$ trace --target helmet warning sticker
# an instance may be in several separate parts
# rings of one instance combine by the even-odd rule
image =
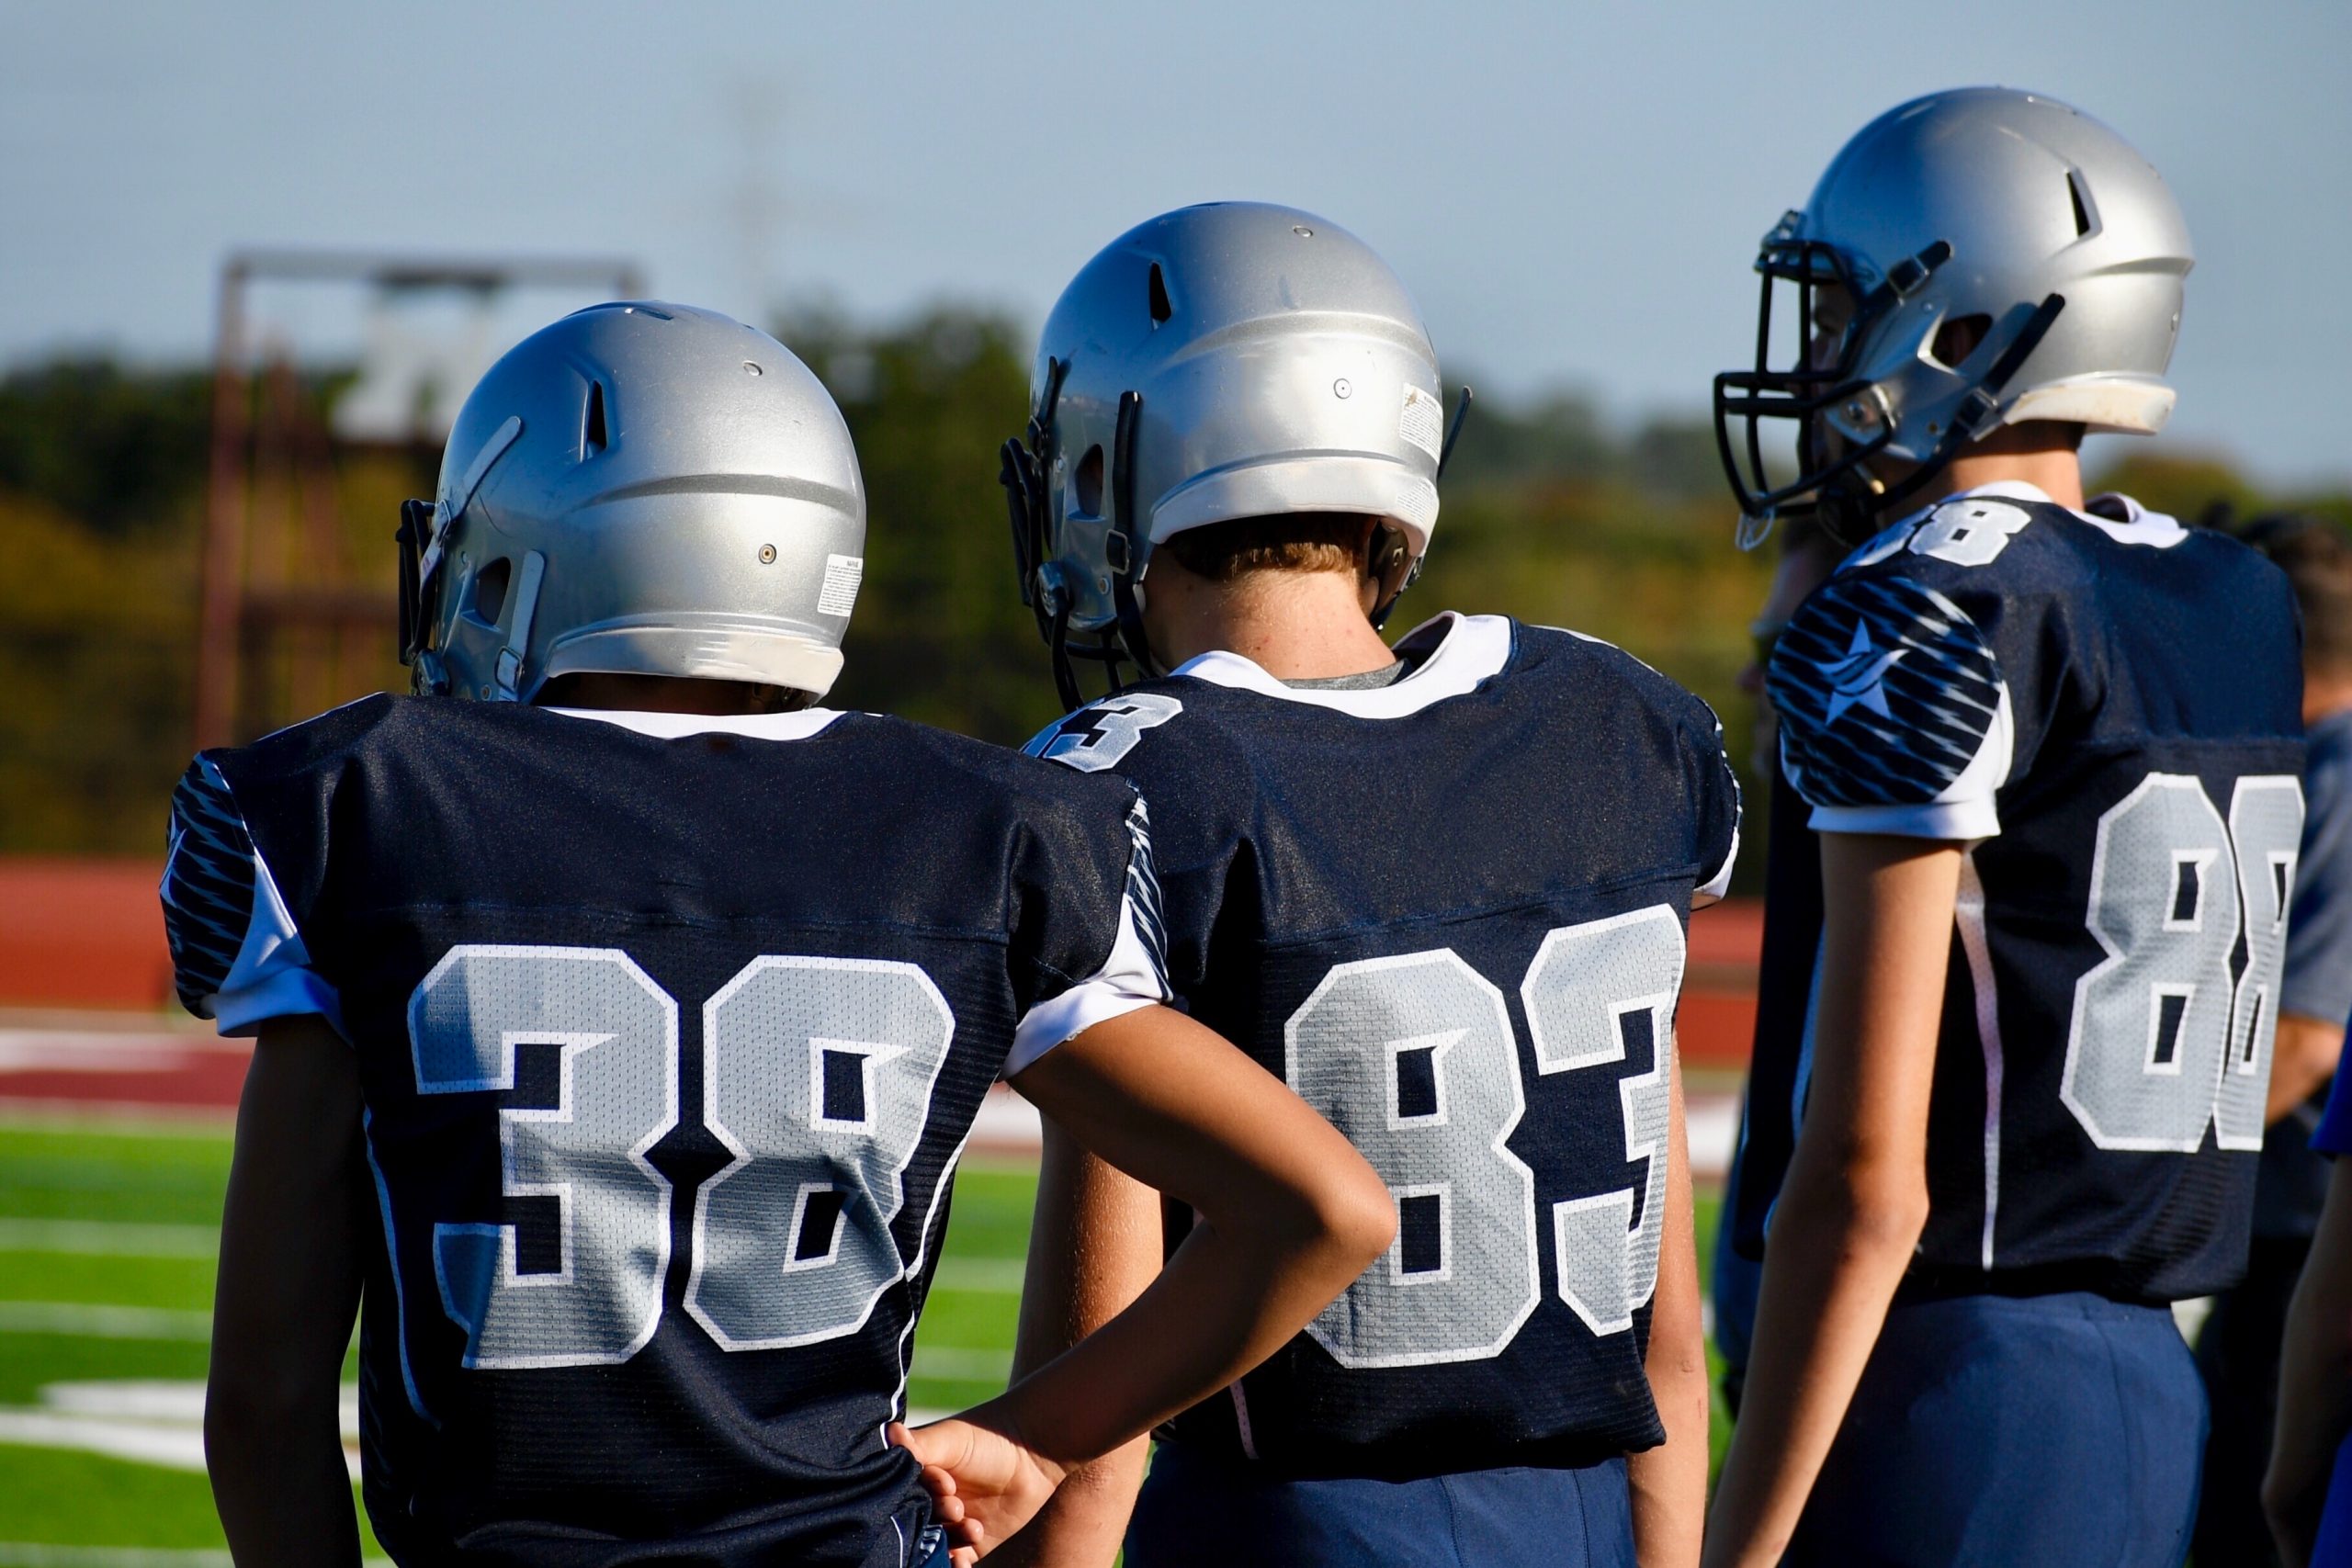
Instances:
[[[1404,440],[1434,458],[1440,455],[1442,436],[1442,412],[1440,395],[1408,384],[1403,389],[1403,403],[1399,423],[1399,434]]]
[[[820,614],[847,616],[852,611],[862,575],[863,561],[861,558],[829,553],[817,605]]]

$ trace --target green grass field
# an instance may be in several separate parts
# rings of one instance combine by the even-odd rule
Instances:
[[[215,1236],[231,1147],[225,1130],[22,1122],[0,1124],[0,1568],[192,1568],[227,1562],[195,1438],[214,1270]],[[910,1402],[921,1409],[949,1410],[1001,1390],[1011,1350],[1035,1178],[1024,1167],[973,1164],[960,1176],[938,1280],[918,1334]],[[1702,1262],[1715,1216],[1713,1197],[1701,1196]]]

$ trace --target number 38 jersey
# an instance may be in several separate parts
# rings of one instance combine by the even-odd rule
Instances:
[[[374,697],[240,750],[202,754],[178,792],[164,897],[183,999],[234,1033],[273,1016],[322,1015],[356,1053],[374,1203],[362,1314],[362,1446],[368,1506],[381,1542],[403,1562],[903,1565],[929,1516],[910,1456],[884,1445],[945,1220],[951,1170],[989,1083],[1091,1023],[1163,997],[1148,835],[1134,791],[900,721],[823,711],[737,719],[560,712],[453,700]]]
[[[1412,672],[1377,690],[1288,687],[1241,657],[1221,652],[1076,712],[1033,740],[1030,750],[1080,770],[1125,773],[1152,801],[1171,984],[1193,1015],[1242,1046],[1334,1122],[1383,1174],[1399,1206],[1399,1240],[1306,1331],[1228,1393],[1178,1417],[1172,1434],[1288,1474],[1414,1476],[1511,1464],[1575,1465],[1652,1446],[1663,1438],[1642,1365],[1664,1215],[1672,1100],[1672,1030],[1693,892],[1719,895],[1736,852],[1738,804],[1714,718],[1702,702],[1614,648],[1564,632],[1445,615],[1397,645]]]
[[[2026,485],[1994,485],[1953,498],[1879,535],[1814,593],[1779,642],[1769,675],[1787,773],[1822,830],[1908,835],[1966,842],[1931,1096],[1928,1154],[1931,1211],[1912,1274],[1939,1290],[2088,1289],[2122,1299],[2170,1301],[2227,1286],[2243,1269],[2301,815],[2299,621],[2284,575],[2239,543],[2106,496],[2076,513]],[[1804,1108],[1814,1009],[1806,987],[1790,987],[1759,1024],[1737,1220],[1744,1248],[1760,1247]]]

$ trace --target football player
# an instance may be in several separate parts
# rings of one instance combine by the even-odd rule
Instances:
[[[928,1461],[964,1551],[1019,1525],[1068,1463],[1112,1450],[1282,1345],[1387,1244],[1394,1213],[1374,1174],[1279,1083],[1159,1001],[1163,938],[1144,808],[1133,791],[899,721],[810,706],[833,681],[862,560],[864,495],[847,428],[817,379],[769,336],[705,310],[639,302],[582,310],[525,340],[487,374],[455,422],[435,504],[404,513],[403,644],[422,696],[368,698],[244,748],[200,754],[178,790],[163,896],[182,998],[229,1033],[257,1033],[226,1202],[206,1427],[216,1497],[241,1564],[357,1562],[358,1547],[336,1416],[338,1367],[359,1314],[363,1487],[378,1540],[402,1563],[903,1565],[946,1560],[920,1463]],[[1168,1183],[1210,1216],[1198,1242],[1129,1314],[979,1412],[890,1441],[957,1157],[984,1092],[1001,1075],[1141,1179]]]
[[[1778,518],[1810,517],[1852,549],[1779,638],[1769,672],[1785,776],[1810,805],[1820,844],[1822,929],[1811,987],[1784,987],[1759,1027],[1736,1224],[1765,1266],[1742,1413],[1713,1513],[1709,1562],[2177,1563],[2187,1548],[2206,1410],[2196,1372],[2165,1305],[2226,1286],[2243,1266],[2302,807],[2296,614],[2284,576],[2244,545],[2083,488],[2077,447],[2086,431],[2154,433],[2175,401],[2165,378],[2192,254],[2179,208],[2150,164],[2108,127],[2045,96],[1975,88],[1912,101],[1865,127],[1761,246],[1765,295],[1757,366],[1716,378],[1718,432],[1751,544]],[[1798,472],[1767,485],[1762,421],[1793,421]],[[1781,288],[1797,293],[1793,320],[1771,312]]]
[[[1191,1014],[1241,1044],[1344,1131],[1385,1179],[1400,1211],[1398,1243],[1282,1353],[1167,1426],[1125,1540],[1128,1564],[1553,1564],[1695,1561],[1705,1480],[1707,1395],[1673,1032],[1690,908],[1721,895],[1736,852],[1738,801],[1713,715],[1697,699],[1611,645],[1496,616],[1439,615],[1389,648],[1377,630],[1429,547],[1442,451],[1438,364],[1412,299],[1377,254],[1326,219],[1279,206],[1226,203],[1166,213],[1118,238],[1076,275],[1043,331],[1029,442],[1007,449],[1022,581],[1074,704],[1073,660],[1137,667],[1146,678],[1050,727],[1029,749],[1080,773],[1123,773],[1150,793],[1173,988]],[[1159,1207],[1147,1189],[1072,1154],[1060,1122],[1049,1145],[1018,1365],[1035,1364],[1118,1308],[1160,1264]],[[1142,1456],[1131,1450],[1020,1544],[1035,1560],[1104,1564],[1118,1547]],[[1168,1207],[1170,1242],[1197,1223],[1181,1198]]]

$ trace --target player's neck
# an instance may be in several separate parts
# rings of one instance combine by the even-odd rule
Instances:
[[[2342,712],[2352,709],[2352,671],[2325,672],[2307,668],[2302,698],[2302,717],[2306,727]]]
[[[1206,652],[1225,650],[1249,659],[1280,681],[1326,679],[1387,668],[1395,656],[1367,618],[1360,580],[1346,571],[1269,571],[1251,572],[1235,581],[1212,583],[1182,572],[1168,572],[1147,585],[1146,625],[1155,653],[1171,669]]]
[[[1925,504],[1998,481],[2022,482],[2033,485],[2059,505],[2080,511],[2086,500],[2079,457],[2072,443],[2063,439],[2000,438],[2024,427],[2012,428],[1961,453],[1915,500],[1914,504]]]

